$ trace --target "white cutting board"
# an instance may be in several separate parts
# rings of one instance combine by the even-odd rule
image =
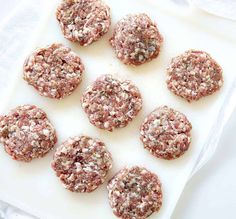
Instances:
[[[109,45],[108,40],[111,35],[111,31],[99,41],[86,48],[81,47],[64,39],[53,12],[49,18],[34,48],[43,46],[55,42],[60,42],[72,48],[81,57],[86,69],[81,86],[70,96],[62,100],[52,100],[41,96],[21,78],[22,69],[16,69],[19,73],[19,78],[9,98],[5,103],[1,103],[4,113],[21,104],[34,104],[45,110],[56,129],[58,134],[58,145],[70,136],[81,134],[97,137],[104,141],[113,156],[113,168],[109,174],[108,179],[120,169],[126,165],[141,165],[156,173],[161,179],[163,186],[163,206],[158,214],[153,214],[150,218],[156,218],[165,219],[169,218],[184,187],[204,145],[207,141],[213,124],[216,119],[227,93],[234,78],[236,42],[235,38],[229,36],[223,31],[217,32],[214,19],[197,11],[188,12],[182,11],[178,12],[170,5],[163,6],[150,1],[105,0],[111,6],[112,18],[112,30],[115,23],[125,15],[129,13],[146,12],[151,18],[157,22],[159,29],[165,40],[159,57],[148,64],[137,67],[130,67],[122,64],[116,57],[112,49]],[[60,182],[50,167],[53,151],[44,158],[28,163],[13,161],[4,151],[3,147],[0,147],[0,171],[1,175],[0,186],[0,198],[32,213],[41,218],[60,219],[109,219],[116,218],[113,214],[107,199],[106,182],[91,194],[72,193],[63,188]],[[143,97],[143,109],[134,121],[125,128],[116,130],[112,133],[98,129],[90,124],[80,105],[80,97],[85,88],[90,84],[100,75],[106,73],[116,74],[123,78],[132,80],[139,88]],[[207,51],[219,62],[224,71],[224,85],[220,91],[211,96],[190,104],[169,92],[166,86],[166,68],[172,58],[188,49],[198,49]],[[170,106],[186,114],[193,126],[192,135],[192,143],[188,152],[182,157],[176,160],[168,161],[157,159],[144,149],[139,139],[139,127],[146,115],[157,107],[164,104]]]

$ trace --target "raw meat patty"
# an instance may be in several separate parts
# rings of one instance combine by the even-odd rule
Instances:
[[[198,100],[203,97],[210,95],[219,90],[223,83],[222,69],[217,62],[213,59],[211,57],[208,53],[201,51],[193,50],[189,50],[184,53],[172,59],[171,63],[167,70],[168,77],[167,81],[167,85],[170,91],[179,96],[189,101]]]
[[[153,173],[142,167],[135,166],[130,168],[125,168],[119,171],[109,182],[107,187],[109,200],[111,206],[114,214],[119,217],[123,219],[145,219],[153,213],[159,211],[162,204],[162,195],[161,184],[157,176]]]
[[[19,106],[11,111],[8,115],[4,116],[0,116],[0,140],[3,144],[6,152],[15,160],[28,162],[35,158],[39,158],[42,157],[52,149],[57,141],[56,133],[54,128],[48,119],[46,114],[44,111],[33,105],[22,105],[24,106]]]
[[[63,143],[57,150],[54,156],[54,159],[52,163],[52,167],[55,171],[57,176],[59,177],[65,188],[73,192],[78,192],[82,193],[87,192],[91,192],[104,182],[106,177],[109,170],[112,166],[112,159],[111,154],[107,151],[104,143],[97,139],[85,136],[80,136],[78,137],[70,138]]]
[[[141,140],[143,143],[145,148],[151,152],[155,156],[159,158],[167,159],[168,160],[177,158],[184,154],[188,149],[190,144],[191,138],[190,132],[192,128],[191,124],[188,120],[185,115],[173,109],[166,106],[163,106],[158,108],[148,115],[141,126],[140,131],[141,136]]]
[[[155,58],[159,55],[160,49],[163,39],[157,28],[156,24],[145,14],[141,12],[141,14],[128,15],[122,19],[117,23],[113,32],[113,36],[111,37],[110,42],[115,51],[117,56],[123,63],[127,64],[136,65],[140,65],[149,61]]]
[[[38,91],[40,95],[52,98],[61,99],[69,95],[77,88],[80,83],[82,79],[82,74],[84,70],[84,67],[79,57],[76,53],[72,52],[71,49],[66,47],[61,44],[54,44],[37,50],[29,56],[24,65],[24,79]]]
[[[132,82],[127,80],[123,81],[116,78],[111,75],[107,74],[99,77],[84,93],[81,100],[83,108],[88,117],[90,122],[94,125],[99,128],[104,129],[111,131],[116,128],[125,127],[128,123],[134,119],[142,107],[142,102],[141,95],[138,89]]]
[[[90,44],[95,41],[99,40],[104,34],[108,32],[111,23],[110,14],[110,9],[103,1],[99,0],[64,0],[58,8],[56,14],[57,19],[59,22],[62,31],[65,37],[69,40],[74,42],[78,42],[82,46],[86,46]]]

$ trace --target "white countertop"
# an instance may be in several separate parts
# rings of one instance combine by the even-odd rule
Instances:
[[[181,197],[174,213],[171,219],[197,219],[201,218],[206,219],[210,218],[219,219],[225,218],[230,219],[236,218],[235,208],[236,204],[236,173],[235,169],[236,163],[236,145],[235,147],[236,137],[235,133],[236,127],[236,110],[234,115],[230,120],[223,134],[218,148],[214,156],[205,167],[204,167],[190,180]],[[13,208],[5,203],[0,203],[0,218],[15,219],[29,219],[30,217]],[[1,21],[8,16],[8,15],[13,9],[15,5],[20,0],[0,0],[1,8],[0,7]],[[234,74],[235,68],[233,68],[232,74]],[[225,22],[229,22],[226,19]]]

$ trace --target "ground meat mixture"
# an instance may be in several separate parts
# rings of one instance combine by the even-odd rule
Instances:
[[[58,8],[56,14],[57,19],[59,22],[62,31],[65,37],[69,40],[74,42],[78,42],[82,46],[86,46],[99,39],[106,33],[108,32],[111,23],[110,14],[110,9],[103,1],[99,0],[64,0]]]
[[[35,158],[39,158],[44,156],[48,152],[52,149],[57,141],[56,132],[52,125],[48,119],[46,113],[42,110],[33,105],[24,105],[16,108],[11,111],[8,115],[4,116],[0,116],[0,140],[3,144],[6,152],[14,159],[16,160],[28,162]]]
[[[191,124],[188,120],[185,115],[173,109],[166,106],[163,106],[158,108],[151,113],[145,118],[144,122],[141,126],[140,131],[141,136],[141,140],[143,143],[145,148],[150,151],[153,155],[159,158],[167,159],[168,160],[177,158],[184,154],[188,149],[191,141],[190,132],[192,128]]]
[[[100,77],[89,87],[87,89],[83,95],[81,100],[82,104],[82,107],[88,116],[89,119],[92,124],[99,128],[104,129],[111,131],[115,128],[125,127],[128,123],[134,119],[142,107],[142,102],[141,95],[137,87],[133,85],[131,81],[126,80],[122,81],[116,78],[111,75],[107,74]]]
[[[123,219],[145,219],[153,213],[158,211],[162,204],[162,195],[161,184],[157,176],[153,173],[142,167],[135,166],[131,168],[125,168],[118,172],[109,182],[107,187],[108,191],[109,201],[115,215]]]
[[[193,50],[189,50],[184,53],[172,59],[171,63],[167,70],[168,77],[167,81],[167,85],[170,91],[179,96],[184,98],[188,101],[198,100],[202,97],[210,95],[220,89],[223,83],[222,73],[222,69],[217,62],[213,59],[211,57],[208,53],[201,51]]]
[[[124,64],[139,65],[148,62],[155,58],[159,55],[160,49],[163,39],[157,28],[156,24],[145,14],[143,12],[142,14],[128,15],[117,23],[113,32],[113,35],[110,41],[111,44],[114,49],[117,56]]]
[[[106,177],[109,170],[112,166],[112,161],[111,154],[107,151],[104,143],[97,139],[85,136],[80,136],[78,137],[70,138],[63,143],[57,150],[54,156],[54,159],[52,163],[52,167],[63,184],[65,188],[73,192],[91,192],[104,182]]]
[[[24,67],[24,79],[38,91],[40,95],[52,98],[61,99],[71,94],[77,87],[80,83],[82,79],[82,72],[84,71],[84,67],[79,57],[76,53],[72,52],[71,49],[66,47],[61,44],[52,44],[52,45],[37,50],[32,54],[29,57],[25,62]]]

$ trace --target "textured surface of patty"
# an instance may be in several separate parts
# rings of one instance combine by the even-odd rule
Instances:
[[[153,173],[142,167],[135,166],[130,168],[125,168],[119,171],[109,182],[107,187],[110,205],[115,215],[123,219],[145,219],[153,213],[158,211],[162,204],[162,195],[161,184],[157,176]]]
[[[104,2],[100,0],[64,0],[58,8],[56,14],[57,19],[59,22],[62,31],[65,37],[66,38],[74,42],[78,42],[82,46],[86,46],[99,39],[106,33],[108,32],[111,23],[110,14],[110,10],[108,6]]]
[[[107,174],[109,170],[112,166],[112,161],[111,154],[107,150],[104,143],[98,139],[93,138],[85,136],[76,136],[78,137],[70,138],[63,143],[56,151],[54,155],[54,159],[52,163],[52,167],[55,171],[57,176],[59,177],[65,188],[71,191],[84,193],[85,192],[91,192],[104,182]]]
[[[134,119],[142,107],[142,100],[141,95],[138,89],[132,82],[127,80],[123,81],[114,77],[114,76],[107,74],[99,77],[84,93],[81,100],[82,106],[88,117],[90,122],[94,125],[99,128],[104,129],[111,131],[115,128],[125,127],[128,123]]]
[[[177,158],[184,154],[188,150],[191,140],[191,132],[192,126],[185,115],[173,109],[166,106],[163,106],[158,108],[148,115],[145,119],[140,129],[141,139],[145,148],[151,152],[155,156],[159,158],[168,159],[168,160]]]
[[[119,21],[116,25],[113,32],[113,36],[111,37],[110,42],[115,51],[118,58],[125,64],[138,65],[148,62],[155,58],[159,55],[160,49],[163,39],[157,28],[156,24],[145,14],[141,12],[141,14],[128,15]]]
[[[172,59],[171,63],[167,70],[168,77],[167,81],[167,85],[170,91],[179,96],[189,101],[198,100],[202,97],[210,95],[220,89],[223,83],[222,69],[217,62],[213,59],[211,57],[208,53],[202,51],[194,50],[189,50],[184,53]]]
[[[82,74],[84,70],[84,67],[79,57],[76,53],[72,52],[70,48],[66,47],[61,44],[53,44],[51,45],[37,50],[30,55],[25,62],[24,67],[24,79],[38,91],[40,95],[52,98],[61,99],[69,95],[77,88],[80,83],[82,79]]]
[[[5,150],[12,158],[16,160],[28,162],[35,158],[43,157],[46,153],[52,149],[57,141],[56,133],[45,112],[37,107],[33,105],[22,105],[24,106],[19,106],[11,111],[8,115],[4,116],[0,116],[0,141],[3,143]]]

